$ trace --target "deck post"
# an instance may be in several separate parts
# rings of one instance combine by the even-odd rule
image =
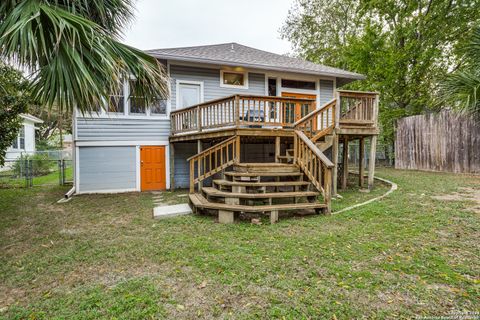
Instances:
[[[201,140],[199,138],[197,141],[197,154],[201,153],[203,150],[203,145]],[[197,161],[198,163],[198,169],[197,167],[198,173],[198,178],[199,176],[200,178],[202,170],[201,172],[202,166],[201,161]],[[203,184],[203,181],[199,181],[198,184],[198,188],[199,194],[202,190]],[[206,169],[204,168],[203,168],[204,170]]]
[[[237,135],[235,148],[236,158],[236,162],[239,163],[241,162],[241,151],[240,146],[241,140],[240,136]]]
[[[348,147],[349,149],[348,140],[348,136],[346,136],[344,137],[343,148],[343,160],[342,158],[343,166],[342,184],[342,188],[344,191],[347,187],[348,175]]]
[[[378,136],[374,135],[371,137],[370,154],[369,160],[368,177],[368,187],[370,190],[373,189],[374,182],[375,160],[376,162],[376,149],[377,137]]]
[[[175,152],[174,143],[169,143],[169,152],[170,170],[170,187],[171,191],[174,191],[175,187],[174,170],[174,166]]]
[[[234,223],[234,212],[232,211],[218,210],[218,222],[224,224],[229,224]]]
[[[197,126],[198,132],[201,132],[202,130],[202,124],[201,109],[199,105],[196,109],[197,109]]]
[[[323,167],[324,171],[324,197],[325,203],[327,206],[325,210],[326,215],[331,213],[331,182],[332,176],[331,172],[332,168]]]
[[[270,220],[271,224],[277,223],[279,218],[279,214],[278,210],[272,210],[270,213]]]
[[[359,186],[362,188],[364,184],[364,180],[365,162],[365,138],[363,137],[362,136],[359,140]]]
[[[333,196],[337,196],[337,189],[338,169],[338,162],[339,142],[339,136],[334,130],[333,134],[332,155],[332,163],[334,164],[332,175],[332,184],[333,188],[332,192]]]
[[[280,155],[281,144],[280,143],[281,141],[279,136],[275,137],[275,162],[280,162],[278,158]]]

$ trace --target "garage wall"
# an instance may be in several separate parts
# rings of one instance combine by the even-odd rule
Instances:
[[[136,146],[125,146],[116,147],[79,147],[79,190],[76,191],[81,193],[90,192],[122,190],[135,190],[136,186]]]

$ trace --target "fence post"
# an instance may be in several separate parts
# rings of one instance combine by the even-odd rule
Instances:
[[[59,185],[63,185],[62,182],[63,181],[62,176],[62,171],[61,160],[57,160],[58,169],[59,173]]]
[[[30,183],[30,187],[33,187],[33,160],[29,160],[29,167]]]
[[[28,160],[26,159],[21,161],[23,162],[22,163],[21,168],[23,165],[24,169],[25,185],[26,189],[27,188],[29,187],[29,183],[28,166]]]

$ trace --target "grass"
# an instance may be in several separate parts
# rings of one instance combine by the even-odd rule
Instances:
[[[452,193],[460,188],[480,188],[480,178],[460,175],[401,171],[381,169],[378,175],[399,183],[399,190],[379,202],[337,215],[284,219],[274,225],[255,225],[243,222],[231,225],[216,224],[211,217],[187,216],[165,220],[152,220],[153,195],[148,193],[115,195],[89,195],[74,197],[72,201],[62,204],[55,203],[68,188],[55,186],[41,188],[0,190],[0,319],[66,319],[223,318],[247,319],[258,318],[321,318],[332,319],[361,318],[395,319],[422,316],[439,316],[462,311],[478,312],[480,295],[480,223],[478,211],[469,211],[473,202],[435,200],[432,196]],[[336,209],[355,203],[357,196],[372,197],[377,193],[363,194],[347,191],[344,198],[333,203]],[[173,200],[174,193],[165,197]]]
[[[0,188],[22,188],[26,186],[26,182],[25,177],[20,178],[16,178],[11,171],[0,172]],[[54,171],[45,175],[33,177],[32,182],[33,186],[54,185],[59,183],[59,170]],[[68,166],[65,170],[65,181],[73,181],[73,168]]]

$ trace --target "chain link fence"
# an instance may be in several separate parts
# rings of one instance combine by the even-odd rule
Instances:
[[[50,150],[46,151],[40,151],[36,152],[22,153],[15,159],[7,159],[4,166],[0,168],[0,188],[28,188],[36,186],[55,185],[64,185],[73,183],[73,163],[71,157],[71,152],[60,150]]]

